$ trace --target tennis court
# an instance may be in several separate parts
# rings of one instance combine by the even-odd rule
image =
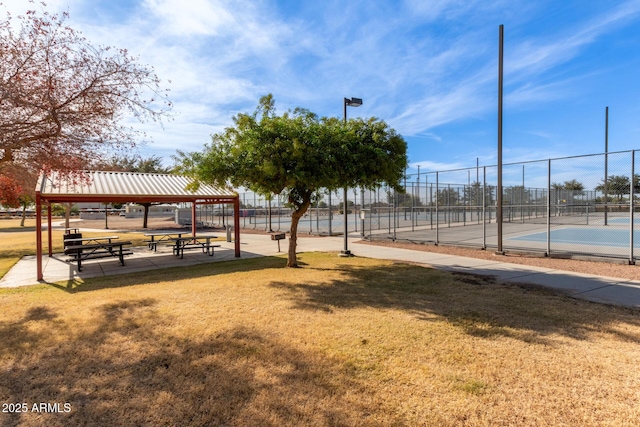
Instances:
[[[587,228],[569,227],[551,230],[550,239],[553,244],[563,244],[588,246],[599,246],[629,248],[630,243],[630,231],[627,229],[608,229],[591,227]],[[505,240],[535,242],[547,242],[547,232],[545,231],[514,237],[510,237]],[[640,247],[640,230],[634,230],[634,247]],[[610,222],[621,223],[628,222],[628,218],[616,218]]]

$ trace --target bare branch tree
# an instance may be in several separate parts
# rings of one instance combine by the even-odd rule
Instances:
[[[132,116],[143,122],[150,120],[157,121],[166,115],[171,106],[166,90],[160,89],[160,81],[152,68],[139,64],[138,59],[130,56],[126,49],[93,46],[77,31],[67,25],[68,14],[57,15],[44,11],[31,10],[17,17],[17,26],[9,12],[0,25],[0,173],[19,167],[35,172],[43,168],[70,171],[82,168],[87,161],[91,161],[116,148],[133,148],[142,133],[122,124],[125,117]]]

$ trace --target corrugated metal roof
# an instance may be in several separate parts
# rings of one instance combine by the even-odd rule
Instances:
[[[61,174],[55,171],[40,176],[35,190],[43,196],[114,196],[121,197],[125,196],[138,197],[194,197],[203,199],[221,197],[235,197],[237,193],[202,183],[196,192],[185,189],[192,182],[192,178],[176,175],[127,172],[97,171],[85,171],[73,175]]]

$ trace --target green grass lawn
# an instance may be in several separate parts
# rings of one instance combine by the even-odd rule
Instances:
[[[500,285],[486,278],[433,270],[422,266],[361,258],[340,258],[333,254],[301,254],[301,269],[282,269],[283,259],[274,257],[224,262],[84,280],[73,289],[46,285],[0,290],[0,394],[3,402],[69,403],[70,413],[0,413],[0,424],[28,426],[108,425],[353,426],[371,425],[448,426],[635,426],[640,418],[640,317],[637,311],[581,301],[534,288]]]

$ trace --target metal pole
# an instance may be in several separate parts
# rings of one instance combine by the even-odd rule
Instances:
[[[406,206],[407,188],[407,174],[405,169],[404,180],[404,195],[403,199],[405,207],[404,205],[403,208],[404,214],[404,218],[405,222],[407,219],[406,210]]]
[[[387,195],[388,215],[388,231],[390,235],[391,233],[391,214],[392,210],[391,205],[391,190],[389,189],[387,189]]]
[[[433,183],[431,183],[429,187],[429,198],[430,202],[429,211],[430,225],[430,229],[433,229],[433,210],[432,206],[433,202]],[[436,213],[437,211],[437,200],[436,202]]]
[[[271,195],[269,195],[268,202],[268,230],[269,232],[273,232],[272,227],[272,212],[271,199]]]
[[[309,209],[308,207],[309,215],[309,232],[310,236],[313,232],[312,225],[312,219],[313,207],[310,203]]]
[[[415,231],[414,210],[415,211],[414,207],[415,195],[415,188],[414,183],[410,183],[412,184],[411,206],[411,210],[410,215],[412,231]]]
[[[364,239],[365,235],[365,220],[363,215],[364,213],[365,200],[364,191],[364,187],[361,187],[361,226],[362,234],[361,234]]]
[[[417,198],[419,202],[420,196],[420,165],[417,166],[418,171],[417,180]],[[418,204],[418,213],[416,216],[416,225],[418,225],[418,220],[420,207]]]
[[[349,250],[349,236],[348,238],[349,232],[348,233],[349,223],[349,216],[347,208],[347,186],[345,185],[342,195],[344,200],[343,199],[344,213],[344,249],[337,255],[342,256],[353,256]],[[347,124],[347,105],[354,107],[358,107],[362,105],[362,99],[358,98],[342,98],[343,111],[343,115],[344,123]],[[354,211],[355,209],[355,197],[353,201]]]
[[[278,231],[282,230],[281,229],[281,203],[280,196],[279,194],[277,199],[278,203]]]
[[[328,220],[329,232],[329,236],[332,236],[332,206],[331,195],[331,191],[329,191],[328,198],[328,213],[329,215]]]
[[[344,248],[339,254],[339,256],[348,257],[352,256],[352,254],[348,248],[348,228],[347,189],[346,184],[343,190],[344,230]],[[351,106],[356,107],[362,105],[362,99],[354,98],[352,97],[351,99],[343,98],[343,120],[346,125],[347,121],[347,106]],[[355,196],[354,198],[354,212],[355,210]]]
[[[483,230],[483,245],[482,249],[486,251],[486,166],[484,166],[483,169],[483,177],[482,208]]]
[[[355,230],[356,234],[358,230],[357,211],[356,207],[357,193],[357,189],[355,188],[353,189],[354,195],[354,204],[353,202],[354,209],[354,213],[353,211],[354,217],[354,223]]]
[[[397,190],[394,189],[393,192],[393,241],[397,240],[396,239],[396,231],[397,223],[399,219],[398,217],[398,213],[396,208],[397,204]]]
[[[631,151],[631,174],[630,197],[630,244],[629,265],[635,265],[634,254],[634,188],[635,184],[634,180],[635,172],[635,151]]]
[[[466,224],[466,221],[467,205],[470,205],[470,195],[471,197],[470,191],[471,187],[470,182],[470,170],[468,170],[468,183],[467,188],[463,190],[464,203],[463,212],[463,224],[467,225]],[[472,220],[472,215],[470,220],[471,222]],[[469,208],[469,211],[471,211],[471,208]]]
[[[436,171],[436,203],[435,207],[436,221],[436,238],[435,245],[438,245],[439,241],[439,173],[440,172]]]
[[[607,105],[605,115],[605,149],[604,182],[604,225],[608,225],[608,214],[607,212],[608,208],[607,203],[608,205],[608,107]]]
[[[448,228],[452,227],[451,226],[452,208],[450,199],[451,191],[450,184],[448,184],[447,187],[447,202],[446,207],[447,205],[447,211],[448,215],[447,216],[447,220]]]
[[[498,234],[497,238],[498,250],[495,254],[504,255],[503,246],[503,232],[502,187],[502,129],[503,125],[502,121],[503,99],[503,52],[504,30],[504,25],[499,25],[499,60],[498,83],[498,153],[497,198],[497,228]]]
[[[523,163],[522,168],[522,187],[521,191],[520,204],[521,217],[523,224],[524,222],[524,209],[523,211],[524,205],[524,198],[525,178],[525,166]]]
[[[36,191],[36,248],[37,280],[42,282],[43,278],[43,273],[42,250],[42,201],[40,191]],[[50,249],[53,243],[49,240],[49,247]],[[51,215],[51,211],[49,208],[48,212],[49,218]]]
[[[343,189],[343,195],[344,201],[343,199],[344,221],[344,249],[340,252],[339,256],[350,256],[352,255],[348,248],[348,221],[347,198],[347,189],[345,186]]]
[[[550,232],[551,234],[551,159],[548,159],[548,172],[547,195],[547,242],[546,256],[551,256]]]

